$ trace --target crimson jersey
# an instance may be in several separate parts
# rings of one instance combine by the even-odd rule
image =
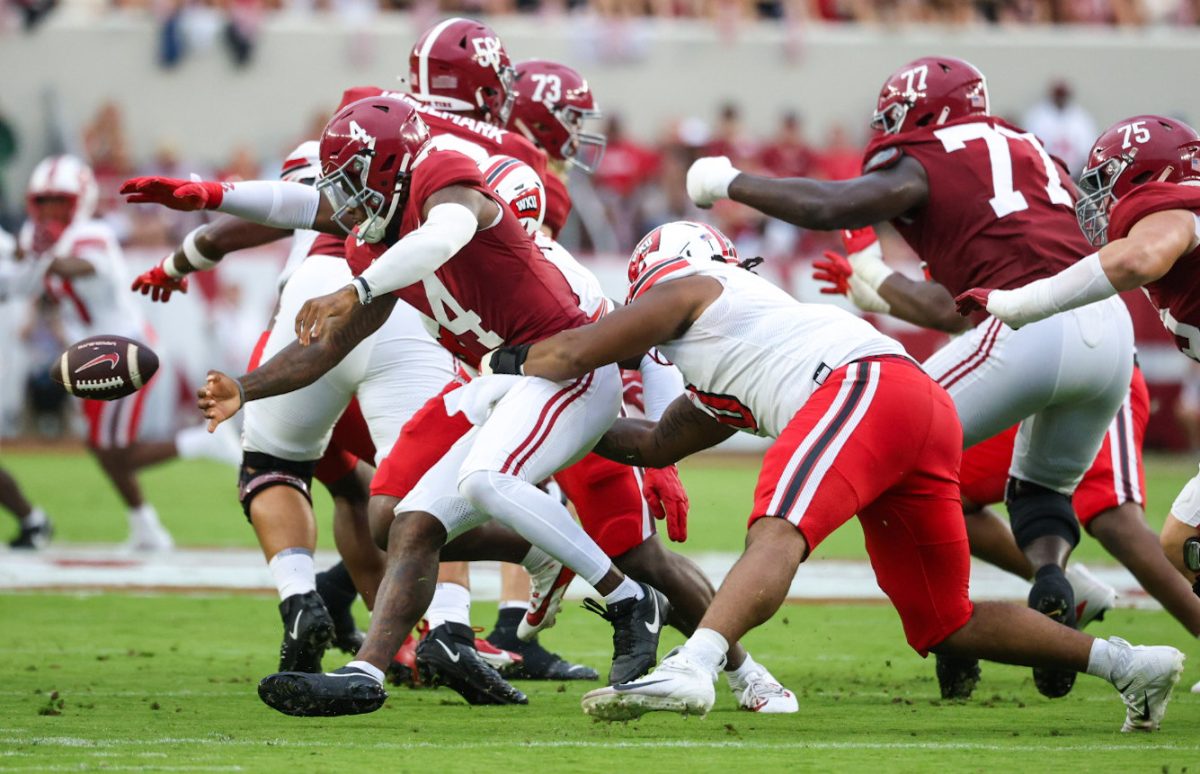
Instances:
[[[1187,254],[1179,258],[1165,276],[1144,286],[1144,290],[1158,311],[1164,325],[1173,334],[1180,350],[1193,359],[1200,360],[1200,245]],[[1136,187],[1116,203],[1111,211],[1108,232],[1109,241],[1125,237],[1136,223],[1145,217],[1156,212],[1170,210],[1189,210],[1196,215],[1196,239],[1200,241],[1200,188],[1172,183],[1151,182]]]
[[[412,174],[409,196],[402,215],[399,233],[401,238],[421,225],[423,205],[432,193],[452,185],[466,186],[482,192],[498,204],[502,215],[495,225],[477,232],[467,245],[428,278],[394,292],[398,297],[420,311],[442,345],[472,367],[477,367],[484,354],[504,344],[532,343],[561,331],[587,324],[588,320],[562,272],[546,259],[509,208],[488,188],[476,163],[466,156],[453,151],[435,151],[419,160]],[[365,244],[351,237],[346,240],[346,253],[352,273],[358,275],[391,246],[387,243]]]
[[[543,223],[550,231],[551,238],[556,239],[568,220],[572,204],[565,183],[556,175],[552,173],[543,178],[544,185],[547,193],[547,198]]]
[[[930,277],[956,295],[974,287],[1012,289],[1056,273],[1092,250],[1078,228],[1073,209],[1074,195],[1065,169],[1048,155],[1035,136],[994,117],[969,116],[938,127],[874,138],[865,152],[864,172],[887,168],[907,154],[923,166],[928,180],[928,201],[922,208],[890,221],[928,266]]]

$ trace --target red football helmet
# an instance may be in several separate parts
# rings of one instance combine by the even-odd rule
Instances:
[[[508,55],[499,37],[491,28],[480,22],[462,18],[452,18],[441,22],[425,32],[414,46],[410,55],[410,71],[409,78],[411,94],[432,107],[447,111],[473,113],[482,119],[501,127],[507,125],[515,96],[513,86],[515,75]]]
[[[940,125],[949,120],[973,114],[989,114],[989,103],[985,77],[978,69],[966,61],[951,57],[924,57],[908,63],[888,77],[881,89],[871,126],[887,134],[897,134],[932,125]]]
[[[599,120],[601,114],[588,83],[577,71],[565,65],[545,60],[531,60],[516,65],[517,94],[512,117],[513,125],[554,159],[571,162],[590,173],[596,170],[607,145],[603,134],[583,131],[585,120]]]
[[[324,193],[334,208],[334,220],[348,233],[355,233],[363,242],[374,243],[381,241],[393,217],[404,208],[412,168],[430,143],[428,127],[412,107],[399,101],[384,97],[374,97],[352,103],[337,113],[325,127],[320,142],[322,176],[315,187]]]
[[[1081,196],[1076,204],[1076,215],[1084,234],[1094,246],[1101,246],[1106,242],[1109,214],[1114,203],[1135,187],[1147,182],[1200,182],[1200,136],[1195,129],[1180,121],[1155,115],[1140,115],[1118,122],[1103,133],[1094,144],[1080,178]]]

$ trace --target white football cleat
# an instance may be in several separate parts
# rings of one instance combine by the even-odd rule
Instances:
[[[1121,732],[1157,730],[1165,713],[1172,690],[1183,672],[1184,654],[1175,648],[1166,646],[1132,646],[1120,637],[1109,637],[1108,644],[1113,647],[1111,681],[1120,693],[1128,711]]]
[[[1074,592],[1077,619],[1076,628],[1081,630],[1088,624],[1096,620],[1102,620],[1105,613],[1113,608],[1118,595],[1114,588],[1101,581],[1082,564],[1072,563],[1065,569],[1065,575]]]
[[[131,522],[131,533],[129,538],[123,545],[123,549],[128,552],[143,553],[170,552],[174,547],[173,538],[162,524],[156,520],[152,522],[145,522],[137,521]]]
[[[1190,690],[1191,693],[1196,694],[1200,694],[1200,682],[1197,682]]]
[[[551,560],[535,570],[528,570],[531,578],[531,591],[528,611],[518,624],[517,635],[520,640],[527,642],[532,641],[540,631],[554,626],[564,593],[576,574],[556,560]]]
[[[657,668],[635,681],[593,690],[583,697],[581,704],[585,713],[602,720],[619,721],[634,719],[653,711],[675,712],[684,715],[706,715],[715,703],[715,672],[691,660],[679,649],[674,649]]]
[[[739,709],[767,714],[787,714],[799,712],[798,700],[792,692],[784,687],[760,664],[755,661],[745,675],[739,676],[732,672],[726,673],[730,687],[739,705]]]

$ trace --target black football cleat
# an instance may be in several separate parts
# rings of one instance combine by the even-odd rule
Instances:
[[[325,717],[364,714],[378,710],[388,698],[382,685],[365,672],[349,667],[344,667],[331,673],[283,672],[267,676],[259,682],[258,691],[261,700],[270,707],[284,714],[302,717]]]
[[[629,683],[647,673],[657,662],[657,649],[660,636],[670,610],[669,602],[662,593],[644,583],[639,583],[645,595],[640,599],[626,599],[608,606],[607,610],[592,599],[585,600],[584,607],[600,615],[613,626],[613,660],[608,679],[610,685]]]
[[[419,643],[416,650],[416,663],[421,681],[429,685],[446,685],[458,693],[471,705],[494,705],[527,704],[529,699],[522,692],[507,682],[495,668],[481,659],[474,646],[475,632],[471,627],[463,624],[447,622],[434,628]]]
[[[334,625],[319,595],[313,591],[288,597],[279,606],[284,628],[284,632],[280,653],[279,672],[295,672],[318,673],[322,671],[321,662],[323,655],[332,642],[334,634]]]
[[[23,550],[39,550],[46,547],[50,542],[54,533],[53,523],[47,518],[40,525],[29,527],[22,527],[17,537],[8,542],[9,548]]]
[[[334,626],[333,646],[350,655],[356,654],[365,640],[365,633],[358,628],[352,614],[352,606],[357,596],[357,591],[343,562],[339,562],[328,570],[316,573],[316,591],[324,603]]]
[[[969,659],[957,658],[935,654],[935,669],[942,699],[949,700],[966,700],[970,698],[981,677],[981,670],[977,659]]]
[[[1057,622],[1073,628],[1077,625],[1076,608],[1073,590],[1062,571],[1058,567],[1048,566],[1040,569],[1029,594],[1028,606]],[[1032,672],[1036,689],[1047,698],[1061,698],[1069,694],[1075,682],[1077,673],[1073,671],[1043,668],[1034,668]]]
[[[520,655],[522,660],[505,669],[505,675],[518,679],[563,681],[570,680],[599,680],[599,674],[595,669],[581,664],[574,664],[543,647],[536,638],[527,643],[518,637],[518,626],[525,610],[514,608],[500,611],[496,626],[486,639],[491,645]]]

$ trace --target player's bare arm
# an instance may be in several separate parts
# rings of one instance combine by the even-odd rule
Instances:
[[[193,250],[204,260],[214,264],[221,261],[225,256],[233,252],[269,244],[292,235],[293,230],[275,228],[239,218],[231,215],[223,215],[191,232],[182,244],[176,248],[168,258],[176,272],[183,275],[202,269],[189,261],[189,255]]]
[[[1108,298],[1119,292],[1139,287],[1165,276],[1178,259],[1192,250],[1196,239],[1195,215],[1185,210],[1164,210],[1146,216],[1137,222],[1125,237],[1111,241],[1099,250],[1054,275],[1011,290],[972,288],[957,298],[959,312],[966,314],[982,308],[1011,326],[1017,327]]]
[[[494,200],[474,189],[463,186],[449,186],[430,195],[423,206],[421,226],[407,234],[389,248],[351,283],[333,293],[310,300],[302,308],[296,319],[296,332],[302,346],[320,337],[330,319],[348,314],[357,305],[369,305],[377,298],[420,281],[433,273],[450,259],[470,241],[478,230],[493,225],[502,212]]]
[[[89,260],[69,255],[54,257],[47,268],[47,273],[70,279],[95,274],[95,266]]]
[[[389,317],[396,303],[395,296],[387,296],[368,306],[356,305],[346,314],[330,322],[325,336],[308,346],[293,342],[257,368],[235,379],[219,371],[209,371],[205,384],[198,392],[198,406],[209,421],[210,432],[239,411],[245,402],[291,392],[313,383],[323,374],[338,364],[360,342],[378,330]]]
[[[680,336],[722,292],[722,284],[711,277],[693,276],[665,282],[650,288],[633,302],[591,324],[562,332],[530,346],[505,347],[493,357],[492,366],[496,372],[517,372],[496,367],[499,362],[512,356],[519,361],[524,354],[522,374],[559,381],[577,378],[604,365],[622,362],[643,355],[653,346]],[[522,362],[515,362],[515,367],[520,368]]]
[[[734,428],[721,424],[691,403],[686,396],[680,396],[668,406],[662,417],[657,423],[645,420],[624,418],[618,419],[602,438],[593,451],[599,455],[620,463],[644,467],[659,468],[666,467],[690,455],[720,443],[736,432]]]
[[[904,214],[923,205],[928,198],[928,184],[924,169],[917,161],[905,156],[892,166],[846,181],[821,181],[808,178],[768,178],[739,172],[723,157],[709,157],[696,161],[688,172],[688,193],[699,206],[707,206],[717,199],[728,198],[752,207],[772,217],[809,229],[828,230],[869,226]]]
[[[945,287],[933,281],[917,281],[896,272],[880,285],[877,292],[890,305],[890,312],[893,316],[919,326],[949,333],[958,333],[970,328],[970,321],[957,313],[953,297]]]

